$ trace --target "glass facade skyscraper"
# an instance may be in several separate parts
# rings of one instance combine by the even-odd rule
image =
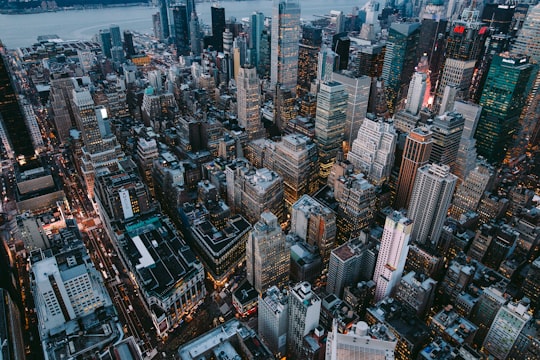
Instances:
[[[483,108],[476,133],[478,154],[484,157],[491,162],[498,162],[503,160],[515,134],[521,113],[526,103],[527,97],[531,84],[531,75],[535,66],[529,63],[528,57],[502,53],[493,59],[480,100],[480,104]]]
[[[287,90],[296,91],[298,68],[298,59],[300,32],[300,7],[299,0],[274,0],[271,40],[271,83],[274,87],[278,83]]]

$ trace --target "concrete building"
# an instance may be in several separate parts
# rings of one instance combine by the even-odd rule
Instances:
[[[448,165],[453,172],[456,165],[456,161],[465,121],[464,117],[460,114],[455,112],[445,112],[444,114],[435,116],[431,127],[433,143],[429,161],[432,163]]]
[[[350,331],[346,334],[338,333],[337,326],[334,326],[328,337],[326,351],[326,360],[352,359],[392,360],[395,359],[394,351],[397,343],[396,337],[389,331],[380,324],[374,325],[370,327],[367,323],[360,321],[354,325]]]
[[[289,293],[289,323],[287,335],[287,356],[296,359],[300,358],[302,347],[303,339],[308,333],[316,328],[319,322],[320,311],[321,307],[321,300],[313,291],[309,282],[303,282],[295,285],[291,289]]]
[[[273,286],[283,287],[287,282],[289,277],[290,251],[284,235],[277,218],[274,214],[269,211],[265,211],[260,215],[260,219],[254,226],[248,237],[246,248],[246,265],[247,279],[252,285],[258,293],[263,293],[269,288]]]
[[[240,67],[236,81],[237,89],[238,125],[245,129],[248,135],[248,139],[252,140],[266,137],[265,136],[265,130],[261,121],[260,114],[260,86],[256,68],[253,66],[245,66]]]
[[[408,214],[413,222],[412,236],[415,242],[428,245],[431,247],[436,248],[457,181],[457,177],[450,173],[450,166],[433,164],[431,165],[426,165],[418,169],[411,197]]]
[[[529,311],[530,304],[528,298],[524,298],[518,303],[511,302],[500,308],[493,322],[485,339],[483,346],[486,352],[490,355],[498,359],[505,359],[508,355],[523,328],[525,327],[532,317]]]
[[[476,145],[476,141],[474,137],[482,109],[479,105],[473,103],[460,101],[455,101],[453,111],[454,111],[462,115],[465,119],[460,141],[455,165],[453,170],[455,175],[462,181],[464,180],[469,173],[476,165],[477,160]]]
[[[286,354],[286,350],[287,332],[289,324],[288,313],[288,308],[289,304],[287,292],[281,292],[277,287],[272,286],[263,293],[259,295],[258,308],[258,333],[262,339],[273,353],[282,355]]]
[[[293,204],[291,212],[291,224],[290,233],[297,235],[303,241],[311,245],[316,245],[324,263],[328,263],[330,257],[330,253],[334,246],[336,239],[336,217],[332,210],[316,201],[316,200],[307,195],[303,195],[297,202]]]
[[[396,211],[387,216],[381,241],[380,249],[376,265],[373,279],[376,284],[375,296],[375,300],[378,301],[390,295],[399,282],[404,268],[408,249],[409,240],[411,235],[413,224],[411,220],[407,218],[401,213]]]
[[[352,147],[347,155],[347,159],[353,164],[355,168],[360,170],[366,174],[367,179],[376,185],[380,185],[389,179],[394,160],[397,138],[397,134],[392,124],[384,121],[382,118],[377,118],[371,114],[367,114],[361,125],[356,138],[352,143]]]
[[[472,342],[476,334],[478,327],[469,320],[461,316],[454,310],[452,305],[447,305],[445,308],[435,315],[433,317],[431,321],[430,327],[434,334],[441,337],[450,344],[457,347],[466,344],[472,345]]]
[[[468,174],[457,188],[452,201],[452,205],[450,209],[450,216],[457,220],[465,213],[469,211],[476,211],[480,203],[482,197],[487,190],[493,179],[493,173],[490,167],[479,163],[474,169],[470,170]]]
[[[396,291],[395,297],[415,310],[416,313],[419,318],[424,318],[433,303],[437,281],[412,271],[402,277]]]

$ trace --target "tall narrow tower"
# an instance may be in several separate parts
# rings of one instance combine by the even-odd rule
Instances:
[[[457,181],[457,177],[450,173],[450,167],[445,165],[430,164],[432,165],[426,165],[418,169],[410,202],[408,215],[414,223],[413,228],[412,235],[415,241],[421,244],[425,244],[429,241],[432,248],[436,247],[441,232]]]
[[[432,147],[432,135],[431,131],[425,128],[415,128],[408,134],[406,141],[396,189],[396,196],[394,208],[400,209],[408,207],[411,194],[418,168],[428,163]]]
[[[256,68],[250,65],[246,65],[239,68],[237,83],[238,120],[238,124],[246,130],[249,140],[258,139],[264,137],[265,131],[260,119],[260,93],[259,80],[257,74]]]
[[[375,296],[376,302],[390,295],[395,286],[399,283],[405,264],[413,222],[398,211],[395,211],[387,216],[381,241],[380,249],[376,265],[373,279],[376,284]]]
[[[269,211],[265,211],[261,215],[260,219],[254,226],[248,238],[246,249],[246,259],[247,279],[259,293],[263,293],[272,286],[282,287],[288,280],[289,266],[289,250],[282,230],[276,216]]]
[[[274,0],[271,40],[271,83],[273,87],[277,84],[295,93],[296,89],[298,68],[298,59],[300,32],[300,7],[299,0]]]

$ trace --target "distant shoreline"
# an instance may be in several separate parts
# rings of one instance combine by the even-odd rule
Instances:
[[[51,9],[42,9],[41,7],[22,9],[0,9],[0,14],[7,15],[20,15],[35,14],[51,12],[58,12],[76,10],[88,10],[108,8],[133,7],[140,6],[151,7],[155,7],[151,2],[147,1],[141,1],[139,2],[126,3],[112,4],[96,4],[80,5],[64,7],[59,7]]]

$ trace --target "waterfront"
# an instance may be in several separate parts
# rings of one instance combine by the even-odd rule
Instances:
[[[74,10],[17,15],[0,15],[0,38],[6,47],[11,48],[29,45],[35,43],[38,35],[55,34],[65,40],[80,39],[91,39],[101,28],[105,28],[114,23],[120,26],[122,30],[128,29],[143,33],[152,33],[152,14],[158,11],[157,7],[147,6],[133,6],[129,7],[115,7],[96,9]],[[313,20],[316,15],[328,14],[332,10],[340,10],[347,14],[351,12],[354,6],[362,7],[368,0],[335,0],[331,2],[323,0],[300,0],[303,20]],[[238,21],[256,11],[262,11],[266,16],[271,17],[273,1],[269,0],[256,0],[254,1],[223,1],[219,4],[225,8],[227,20],[233,15]],[[202,22],[211,24],[210,12],[211,2],[197,3],[197,11]]]

